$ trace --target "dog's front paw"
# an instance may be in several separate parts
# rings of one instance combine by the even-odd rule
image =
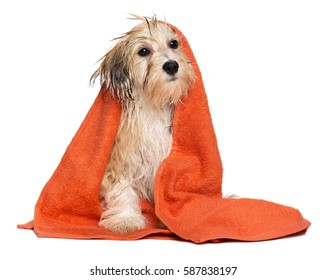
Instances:
[[[109,230],[113,232],[122,233],[126,233],[138,230],[145,228],[146,224],[146,220],[145,219],[141,214],[135,213],[124,213],[126,212],[115,213],[114,214],[112,210],[107,210],[103,212],[101,219],[99,223],[99,226]]]

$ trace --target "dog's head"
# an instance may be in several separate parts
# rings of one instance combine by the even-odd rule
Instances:
[[[111,94],[116,95],[118,99],[123,102],[139,99],[141,94],[155,106],[160,107],[170,104],[175,104],[188,92],[195,78],[194,70],[191,63],[183,52],[182,48],[180,44],[180,39],[173,29],[163,22],[157,21],[157,18],[151,18],[133,16],[133,19],[141,20],[141,23],[119,38],[115,46],[103,57],[101,65],[96,71],[91,78],[93,82],[99,75],[101,84],[110,90]]]

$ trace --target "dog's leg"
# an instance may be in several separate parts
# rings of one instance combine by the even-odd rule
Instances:
[[[145,228],[146,223],[145,219],[142,215],[139,203],[139,199],[137,195],[133,189],[130,185],[126,180],[122,179],[113,185],[110,190],[105,193],[102,189],[102,193],[105,210],[102,214],[99,226],[110,230],[114,232],[122,233],[126,233],[132,231]]]

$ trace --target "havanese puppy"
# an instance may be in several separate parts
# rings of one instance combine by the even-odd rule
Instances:
[[[115,46],[103,57],[101,64],[90,79],[93,83],[98,76],[101,83],[108,89],[112,96],[121,102],[122,108],[122,115],[112,151],[102,182],[99,195],[104,212],[98,225],[114,232],[125,233],[145,228],[147,222],[142,213],[139,202],[141,198],[154,203],[154,181],[159,166],[171,151],[173,134],[172,123],[175,105],[186,96],[195,79],[194,70],[191,63],[183,52],[178,35],[169,25],[154,18],[141,17],[133,15],[133,19],[142,21],[137,26],[117,39]]]

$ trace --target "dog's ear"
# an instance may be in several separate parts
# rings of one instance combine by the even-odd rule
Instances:
[[[100,83],[105,85],[112,95],[117,97],[119,101],[133,100],[132,89],[132,78],[130,74],[129,63],[130,54],[127,51],[126,43],[123,40],[122,42],[118,42],[116,46],[112,49],[102,58],[102,62],[99,68],[95,71],[90,80],[91,83],[95,83],[94,82],[99,75],[100,78]]]

